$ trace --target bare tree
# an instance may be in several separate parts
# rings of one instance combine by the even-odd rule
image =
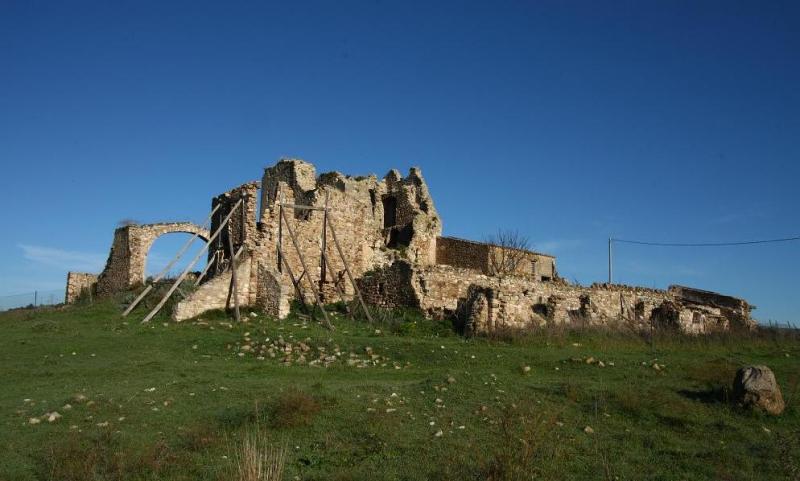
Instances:
[[[489,269],[491,275],[504,276],[515,272],[520,263],[525,257],[530,248],[529,239],[515,230],[510,230],[498,229],[496,233],[487,237],[485,242],[495,248],[490,248],[489,255]]]

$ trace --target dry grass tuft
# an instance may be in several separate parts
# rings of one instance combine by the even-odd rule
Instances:
[[[286,462],[287,450],[285,446],[276,446],[269,444],[267,437],[262,430],[256,428],[247,432],[242,439],[240,445],[235,451],[235,479],[239,481],[282,481]]]

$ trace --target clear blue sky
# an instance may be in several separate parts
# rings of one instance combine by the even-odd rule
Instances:
[[[677,242],[744,240],[798,235],[800,164],[800,3],[796,2],[431,2],[95,2],[40,2],[0,1],[0,187],[4,200],[0,246],[0,295],[62,287],[67,269],[101,269],[118,220],[203,220],[212,195],[254,178],[282,155],[314,161],[319,170],[366,174],[419,165],[429,183],[447,234],[479,240],[499,227],[519,229],[540,250],[556,253],[561,274],[585,284],[606,278],[606,238],[614,237]],[[618,281],[660,287],[680,283],[742,296],[757,305],[760,320],[800,321],[797,290],[800,267],[800,242],[712,249],[679,249],[618,246],[616,268]],[[183,239],[158,243],[154,258],[163,260]]]

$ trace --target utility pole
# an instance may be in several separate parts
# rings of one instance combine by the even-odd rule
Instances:
[[[609,237],[608,242],[608,283],[611,284],[613,283],[613,278],[612,255],[612,243],[613,239]]]

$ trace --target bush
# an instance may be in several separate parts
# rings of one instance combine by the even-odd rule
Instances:
[[[276,428],[290,428],[310,425],[317,414],[321,409],[320,403],[312,396],[299,390],[292,389],[281,395],[272,406],[271,419],[271,425]]]

